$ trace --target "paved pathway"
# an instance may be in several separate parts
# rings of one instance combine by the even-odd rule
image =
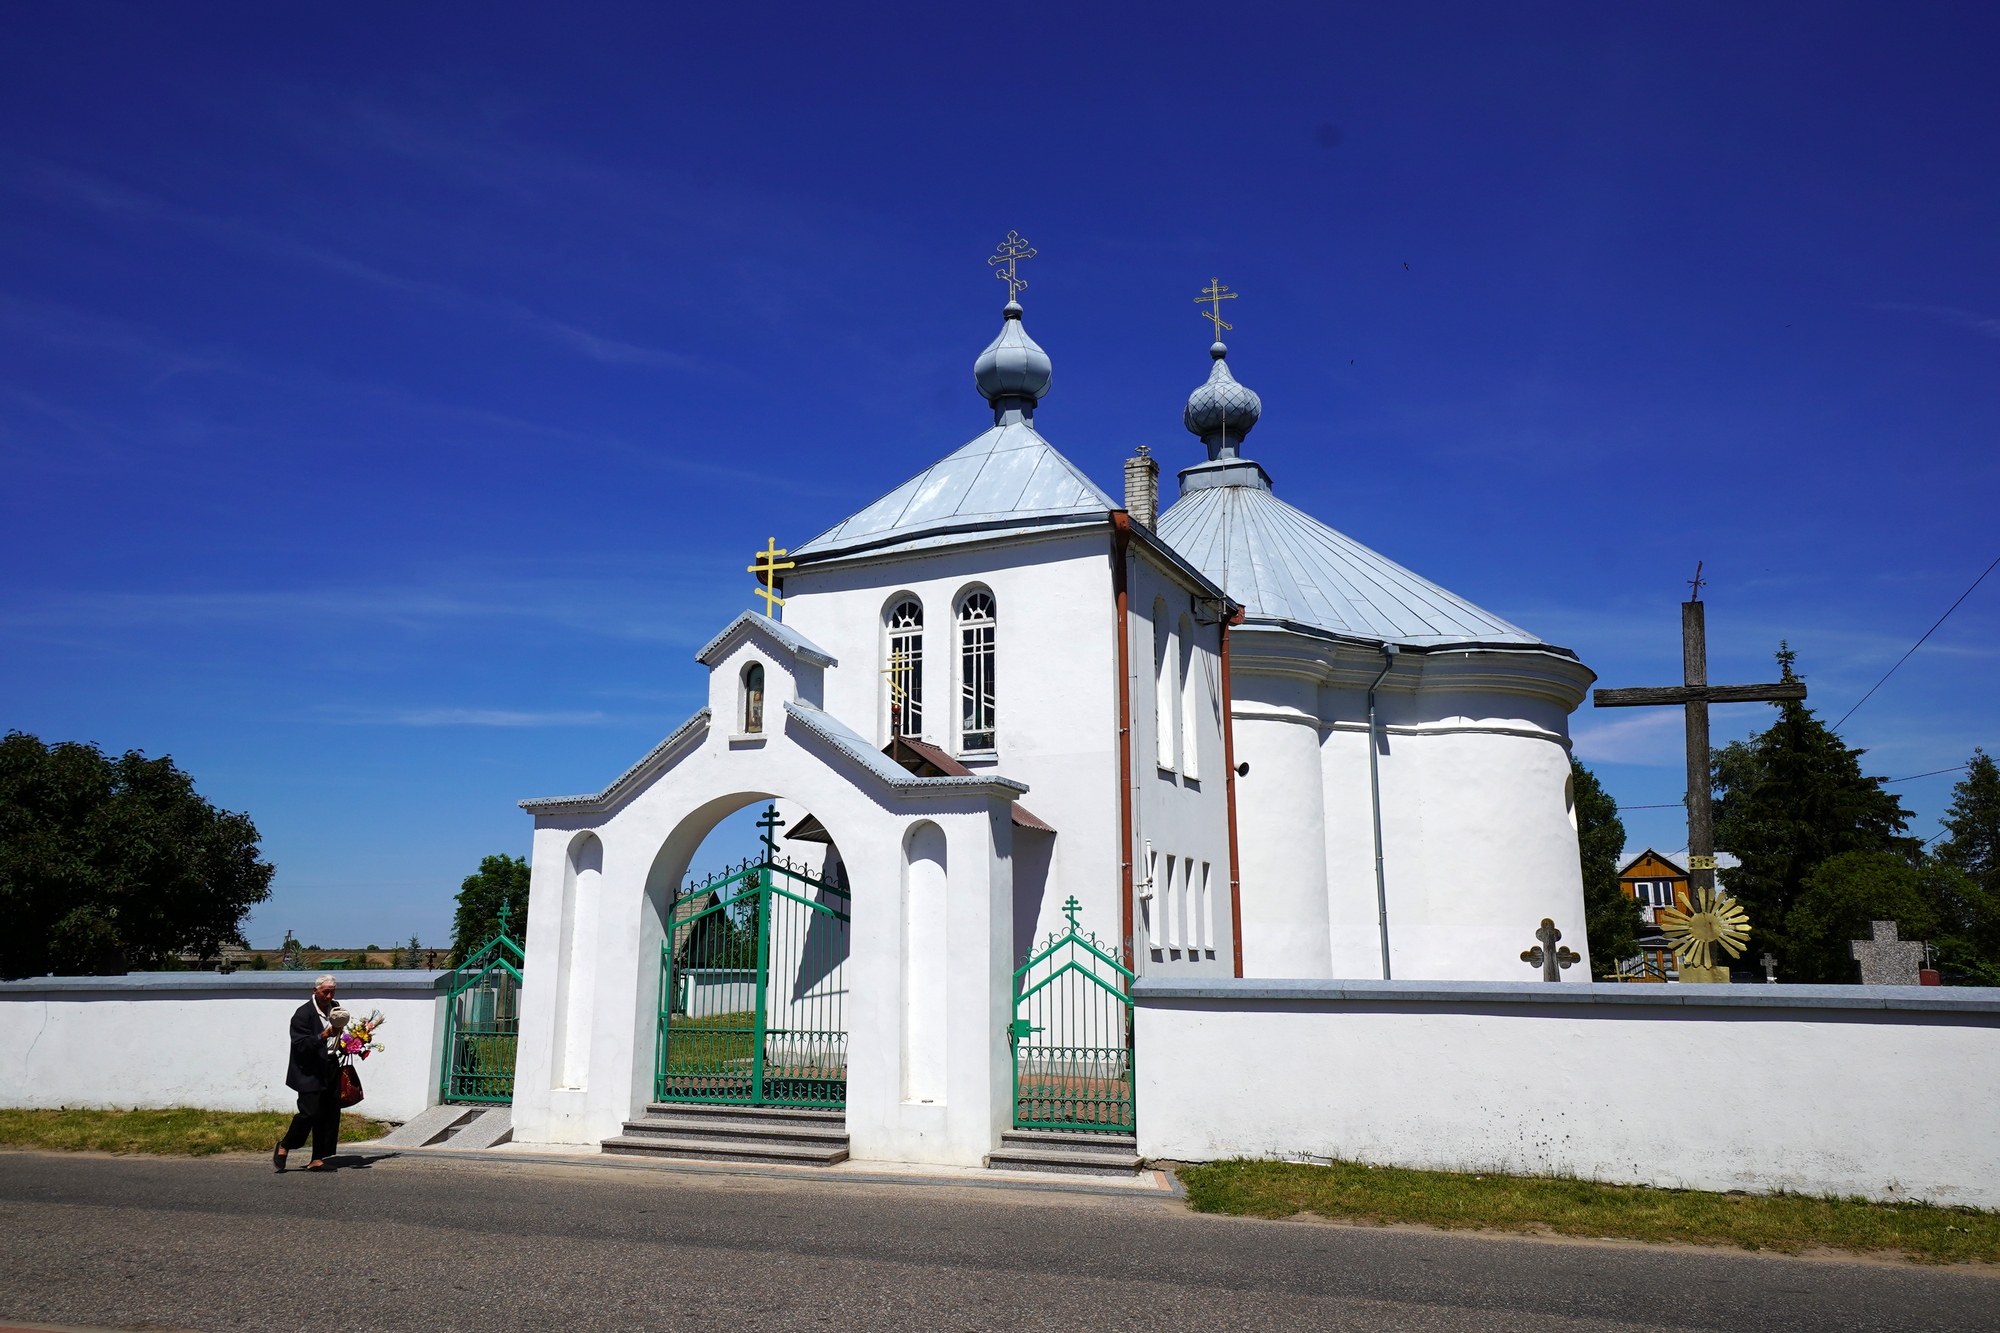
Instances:
[[[1172,1199],[676,1173],[591,1166],[401,1157],[327,1175],[271,1174],[267,1163],[236,1157],[192,1160],[0,1153],[0,1321],[188,1329],[451,1333],[456,1330],[1042,1330],[1534,1330],[1683,1329],[2000,1330],[2000,1273],[1620,1245],[1577,1244],[1204,1217]]]

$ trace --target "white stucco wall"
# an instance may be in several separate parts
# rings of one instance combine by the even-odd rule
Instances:
[[[1120,937],[1117,670],[1110,525],[1097,523],[1074,528],[1041,529],[967,545],[882,554],[808,566],[786,576],[784,622],[841,661],[825,673],[826,709],[877,744],[888,741],[884,614],[907,595],[924,605],[925,738],[971,766],[1019,780],[1033,788],[1022,804],[1058,831],[1047,849],[1022,836],[1015,955],[1065,925],[1061,905],[1072,893],[1082,905],[1081,925],[1109,940]],[[1158,857],[1209,866],[1213,959],[1189,960],[1186,945],[1153,961],[1137,921],[1134,948],[1141,970],[1227,972],[1234,966],[1228,895],[1228,830],[1218,696],[1219,627],[1194,626],[1195,657],[1189,665],[1200,712],[1192,731],[1198,779],[1187,780],[1185,748],[1170,739],[1174,762],[1161,768],[1154,725],[1153,609],[1164,601],[1176,633],[1196,585],[1135,537],[1128,556],[1135,880],[1144,880],[1147,841]],[[973,587],[992,592],[996,606],[997,751],[991,756],[963,755],[958,742],[959,653],[953,616],[960,598]]]
[[[1554,919],[1566,944],[1585,957],[1564,976],[1578,982],[1589,977],[1576,827],[1570,806],[1567,720],[1594,676],[1574,661],[1544,651],[1404,651],[1377,692],[1383,855],[1392,975],[1399,980],[1531,980],[1519,957],[1543,917]],[[1383,658],[1364,647],[1255,625],[1232,635],[1237,758],[1252,767],[1238,785],[1247,976],[1381,978],[1381,955],[1368,758],[1367,687],[1381,669]]]
[[[1769,986],[1703,987],[1527,983],[1141,982],[1137,988],[1138,1135],[1143,1156],[1196,1161],[1234,1157],[1335,1158],[1427,1169],[1481,1169],[1699,1189],[1828,1193],[1996,1208],[2000,1198],[2000,989]]]
[[[185,1106],[224,1111],[296,1111],[296,1094],[285,1086],[291,1016],[310,994],[310,972],[240,972],[232,974],[160,973],[98,978],[62,977],[0,983],[0,1105],[16,1107],[155,1108]],[[353,1113],[394,1121],[407,1120],[438,1100],[444,1002],[434,987],[440,972],[341,972],[340,1002],[358,1015],[379,1009],[387,1019],[379,1035],[385,1049],[358,1065],[366,1096]]]

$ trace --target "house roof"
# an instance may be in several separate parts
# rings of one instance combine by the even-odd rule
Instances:
[[[1635,866],[1650,858],[1667,866],[1678,876],[1685,877],[1690,873],[1672,858],[1649,848],[1628,861],[1617,873],[1622,878],[1630,874]]]
[[[839,555],[909,544],[932,546],[975,540],[994,531],[1101,519],[1119,506],[1025,421],[998,424],[867,507],[791,552],[792,561],[802,564]]]
[[[1450,646],[1521,647],[1574,656],[1431,582],[1281,500],[1261,485],[1223,484],[1190,489],[1158,520],[1157,533],[1244,607],[1246,619],[1331,635],[1419,648]]]

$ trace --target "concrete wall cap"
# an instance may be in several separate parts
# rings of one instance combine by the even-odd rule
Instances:
[[[0,997],[60,993],[92,993],[122,995],[151,992],[156,994],[212,991],[263,993],[296,996],[301,1002],[310,997],[314,972],[273,969],[258,971],[241,970],[227,974],[212,972],[143,972],[109,976],[53,976],[0,981]],[[379,992],[436,990],[451,973],[447,970],[359,969],[334,972],[342,995],[367,995]]]
[[[1716,1009],[1812,1009],[1945,1012],[1965,1014],[2000,1013],[2000,988],[1766,984],[1756,983],[1723,987],[1617,983],[1476,982],[1285,979],[1225,979],[1196,982],[1140,978],[1131,989],[1136,1004],[1190,1000],[1246,1009],[1271,1004],[1425,1003],[1446,1006],[1499,1005],[1597,1005]]]

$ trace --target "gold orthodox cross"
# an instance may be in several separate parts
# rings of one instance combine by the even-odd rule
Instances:
[[[1006,237],[999,245],[995,254],[989,257],[989,265],[997,267],[1004,263],[1005,268],[996,272],[995,276],[1009,285],[1009,302],[1013,304],[1017,292],[1028,285],[1027,281],[1017,276],[1017,261],[1037,257],[1038,251],[1011,229]]]
[[[780,562],[777,558],[788,554],[787,550],[775,547],[775,537],[767,538],[767,549],[754,553],[752,564],[746,569],[759,577],[759,586],[754,593],[766,601],[764,614],[771,618],[773,605],[784,605],[785,599],[775,593],[776,574],[781,571],[795,568],[794,562]]]
[[[1196,304],[1211,304],[1211,311],[1202,313],[1202,317],[1210,319],[1215,325],[1216,341],[1220,343],[1222,331],[1233,330],[1233,326],[1220,316],[1220,302],[1237,298],[1238,294],[1219,283],[1219,279],[1212,278],[1211,283],[1195,300]]]

